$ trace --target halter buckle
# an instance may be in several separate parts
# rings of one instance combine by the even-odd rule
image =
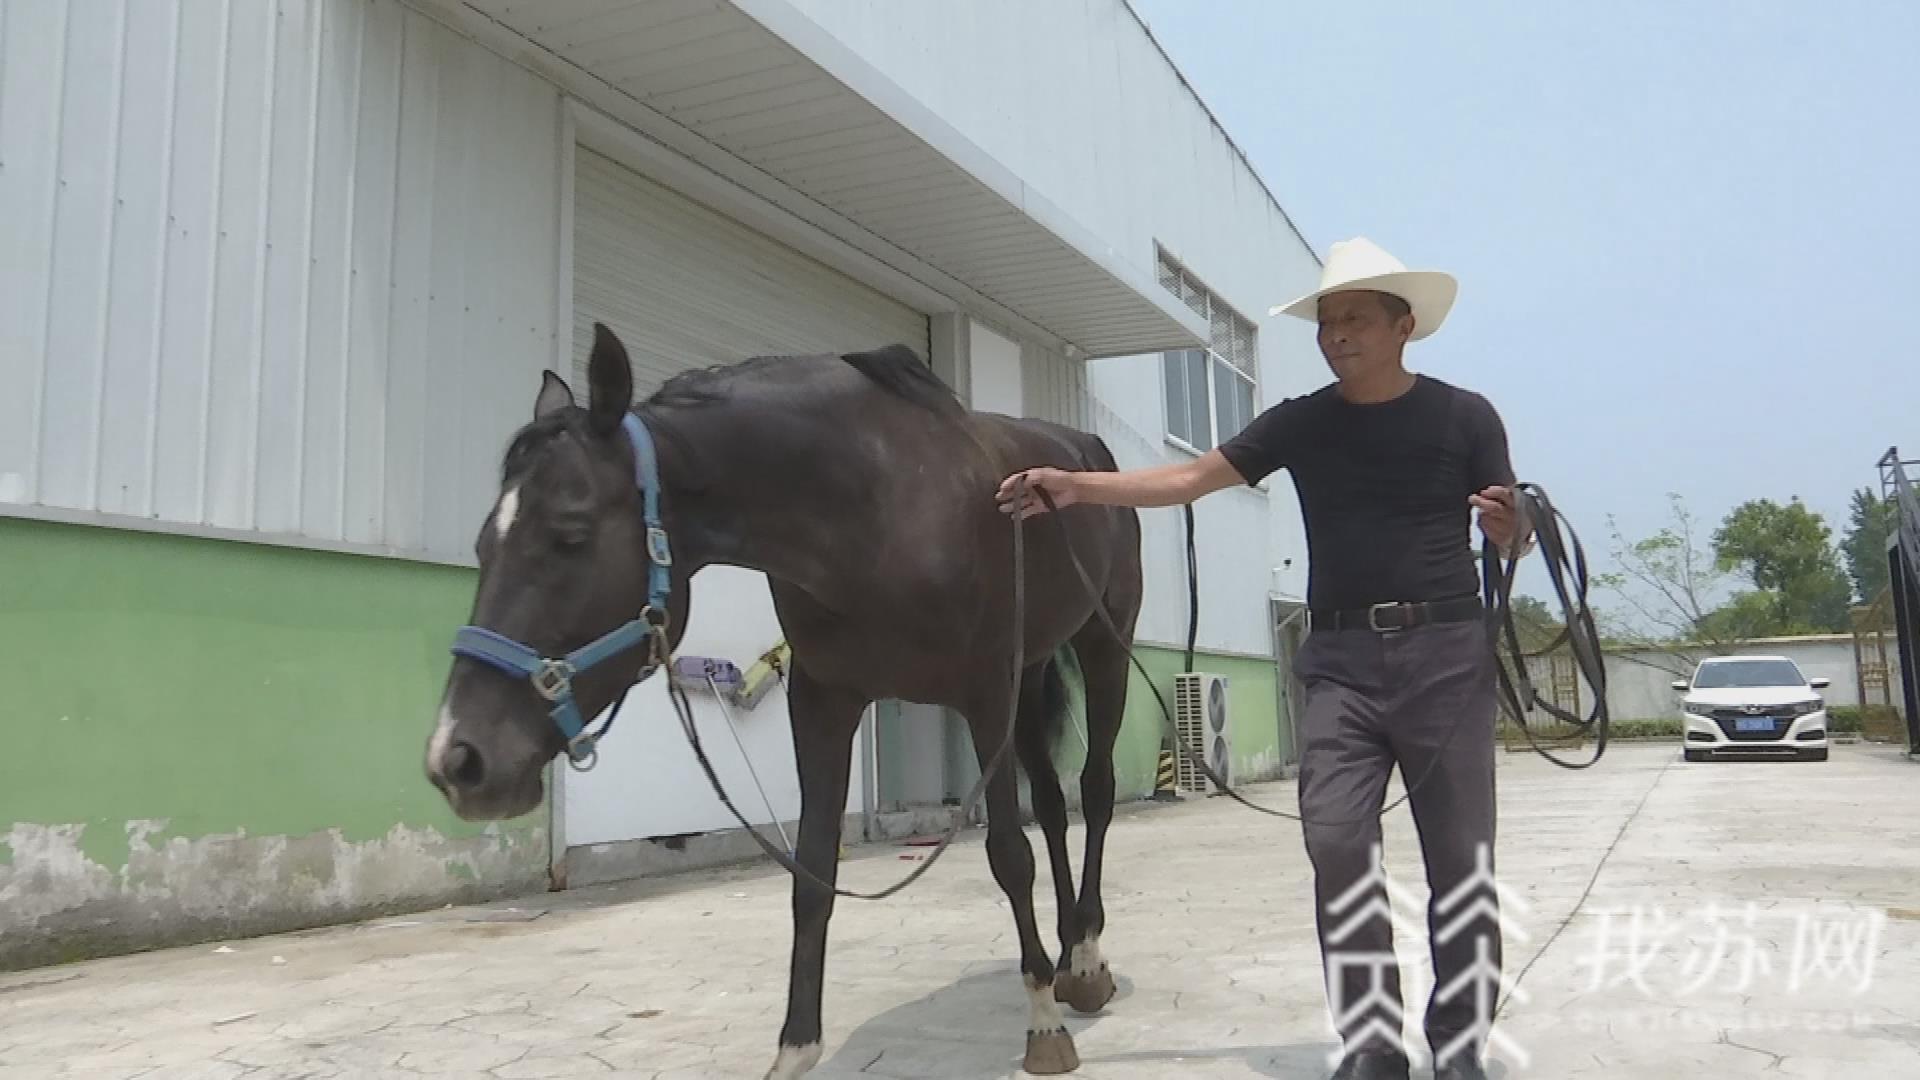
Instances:
[[[650,559],[657,565],[668,568],[673,564],[669,539],[664,528],[650,526],[647,530],[647,548]]]
[[[547,700],[556,702],[570,692],[570,686],[575,670],[571,664],[564,660],[544,660],[541,668],[531,676],[531,682],[538,693]]]

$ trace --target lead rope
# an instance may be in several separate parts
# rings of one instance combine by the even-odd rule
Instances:
[[[767,811],[769,819],[779,833],[782,842],[790,853],[797,851],[793,841],[788,835],[755,768],[740,736],[733,708],[719,688],[710,669],[705,676],[707,685],[722,711],[729,732],[747,768],[749,775]]]
[[[1502,704],[1536,753],[1559,767],[1575,770],[1593,767],[1604,754],[1610,730],[1604,656],[1598,628],[1586,601],[1589,584],[1586,556],[1575,531],[1538,485],[1522,483],[1515,486],[1517,504],[1523,499],[1528,521],[1538,522],[1534,533],[1567,621],[1554,640],[1534,653],[1521,648],[1509,601],[1519,560],[1514,558],[1501,567],[1490,544],[1483,553],[1483,574],[1489,606],[1497,600],[1501,631],[1513,661],[1511,678],[1505,664],[1497,664]],[[1570,646],[1580,675],[1594,695],[1594,707],[1584,719],[1542,697],[1535,688],[1525,661],[1554,652],[1563,644]],[[1563,761],[1538,744],[1525,718],[1534,707],[1596,739],[1593,757],[1579,763]],[[1572,573],[1571,595],[1566,572]]]
[[[1584,722],[1540,698],[1525,670],[1526,654],[1519,648],[1511,608],[1511,592],[1521,555],[1502,558],[1490,540],[1483,547],[1489,617],[1509,642],[1518,676],[1530,700],[1525,702],[1512,686],[1499,654],[1499,637],[1489,633],[1502,694],[1501,704],[1515,719],[1535,751],[1563,768],[1591,768],[1604,751],[1609,723],[1605,697],[1605,670],[1592,615],[1587,605],[1588,578],[1584,550],[1572,528],[1537,484],[1521,483],[1513,487],[1520,520],[1533,523],[1541,555],[1546,560],[1569,627],[1545,652],[1570,639],[1583,676],[1596,691],[1593,714]],[[1310,818],[1255,804],[1218,776],[1183,737],[1161,690],[1114,622],[1088,572],[1069,543],[1065,546],[1071,563],[1094,603],[1095,611],[1154,694],[1175,748],[1224,794],[1255,812],[1315,826],[1343,826],[1365,823],[1393,811],[1434,776],[1446,750],[1463,724],[1455,721],[1432,760],[1401,797],[1375,813],[1334,820]],[[1560,761],[1536,744],[1524,720],[1529,705],[1537,704],[1566,721],[1598,733],[1595,757],[1580,765]],[[1190,593],[1189,658],[1197,630],[1197,559],[1192,527],[1187,533]],[[1043,487],[1036,491],[1052,516],[1058,512],[1050,494]],[[1563,573],[1571,550],[1574,585],[1571,596]],[[1571,537],[1571,548],[1559,530],[1563,523]]]

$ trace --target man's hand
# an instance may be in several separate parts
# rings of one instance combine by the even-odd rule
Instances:
[[[1059,509],[1079,501],[1079,487],[1077,474],[1053,468],[1041,467],[1014,474],[1003,481],[996,495],[1002,512],[1026,519],[1046,512],[1046,507],[1038,495],[1043,489]]]
[[[1046,508],[1039,496],[1043,490],[1058,509],[1077,504],[1142,508],[1180,505],[1241,481],[1240,474],[1217,449],[1192,460],[1127,471],[1100,470],[1070,471],[1049,467],[1035,467],[1008,476],[999,487],[996,497],[1002,511],[1023,519],[1045,513]]]
[[[1514,501],[1514,492],[1505,486],[1491,486],[1468,498],[1471,505],[1479,511],[1479,525],[1483,533],[1503,552],[1513,553],[1527,534]]]

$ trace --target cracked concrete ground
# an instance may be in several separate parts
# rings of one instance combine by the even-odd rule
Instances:
[[[1513,892],[1506,911],[1508,975],[1520,977],[1496,1029],[1491,1075],[1584,1078],[1920,1076],[1920,768],[1887,747],[1838,747],[1829,763],[1680,763],[1676,747],[1620,746],[1588,773],[1567,773],[1529,755],[1501,755],[1499,877]],[[0,1077],[174,1078],[479,1077],[759,1078],[772,1059],[784,1010],[788,933],[786,877],[757,866],[228,944],[187,948],[0,976]],[[1309,877],[1297,827],[1215,799],[1123,812],[1111,834],[1105,947],[1121,986],[1100,1017],[1068,1017],[1088,1078],[1324,1077],[1331,1043],[1313,933]],[[825,1058],[813,1078],[945,1078],[1018,1076],[1027,1005],[1016,971],[1011,921],[974,833],[910,890],[886,902],[840,901],[829,947]],[[1411,820],[1403,806],[1387,817],[1387,869],[1408,891],[1396,907],[1417,927],[1425,897]],[[850,849],[842,883],[872,890],[908,871],[899,846]],[[1430,984],[1418,944],[1400,934],[1400,958],[1415,1026]],[[1258,801],[1291,809],[1290,784],[1257,788]],[[1051,889],[1044,878],[1035,893],[1044,928],[1052,927]]]

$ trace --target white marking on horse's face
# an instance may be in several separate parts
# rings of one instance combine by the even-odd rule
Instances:
[[[822,1046],[818,1041],[804,1046],[781,1046],[775,1062],[765,1076],[765,1080],[793,1080],[812,1070],[822,1057]]]
[[[1074,975],[1081,978],[1093,977],[1106,969],[1107,965],[1101,952],[1097,934],[1073,947],[1070,966]]]
[[[443,704],[438,715],[436,727],[431,737],[428,752],[428,764],[438,773],[445,755],[451,744],[451,735],[455,725],[455,720],[449,709]]]
[[[504,542],[516,518],[519,498],[518,487],[505,491],[498,504],[495,516],[496,538]]]
[[[1052,986],[1040,987],[1031,975],[1023,975],[1023,981],[1030,1000],[1030,1022],[1028,1028],[1029,1033],[1046,1034],[1065,1030],[1064,1020],[1054,999]]]

